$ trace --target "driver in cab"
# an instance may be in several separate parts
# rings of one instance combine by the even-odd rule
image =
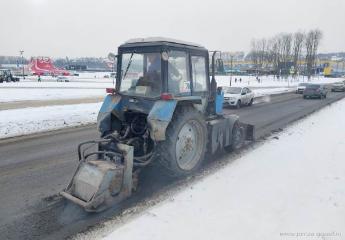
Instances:
[[[160,91],[161,87],[161,63],[160,54],[158,53],[151,53],[147,54],[148,65],[147,70],[143,77],[140,78],[138,82],[137,86],[146,86],[151,88],[151,91]]]

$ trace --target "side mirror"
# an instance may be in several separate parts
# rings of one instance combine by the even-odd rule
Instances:
[[[246,92],[242,92],[241,95],[246,95]]]

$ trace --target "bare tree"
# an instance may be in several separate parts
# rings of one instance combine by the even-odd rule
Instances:
[[[265,63],[266,55],[267,40],[264,38],[263,38],[259,40],[257,44],[258,45],[259,65],[261,67],[263,67],[264,63]]]
[[[253,39],[252,38],[251,42],[250,46],[251,44],[250,57],[251,59],[255,66],[256,64],[257,66],[258,61],[257,46],[256,41],[257,40]]]
[[[270,58],[272,59],[272,63],[274,70],[275,68],[276,75],[280,75],[280,71],[279,67],[282,61],[282,57],[281,59],[282,53],[282,35],[280,34],[278,35],[277,35],[271,39],[271,45]]]
[[[281,57],[284,67],[285,72],[288,76],[289,72],[288,69],[288,65],[287,65],[291,60],[291,52],[292,38],[292,34],[288,33],[283,33],[281,37],[282,46],[281,53]]]
[[[250,58],[254,64],[257,71],[270,67],[276,72],[276,75],[289,74],[289,70],[291,63],[294,68],[294,75],[300,70],[300,60],[302,56],[302,51],[305,47],[306,57],[307,73],[311,76],[313,67],[314,67],[318,48],[322,35],[320,30],[317,29],[310,31],[306,34],[302,32],[290,33],[280,33],[271,38],[253,39],[251,42],[251,50],[249,54]]]
[[[315,64],[318,47],[322,37],[322,32],[318,29],[314,29],[316,30],[312,30],[307,33],[305,39],[306,57],[306,61],[307,73],[309,79],[313,73],[313,68]]]
[[[304,41],[305,35],[303,32],[296,32],[293,37],[293,64],[295,72],[294,74],[296,75],[299,71],[300,67],[299,65],[299,61],[301,56],[302,49]]]

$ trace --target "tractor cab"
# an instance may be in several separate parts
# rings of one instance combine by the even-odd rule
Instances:
[[[119,47],[118,56],[116,91],[121,95],[139,98],[153,99],[162,98],[173,98],[193,96],[207,96],[209,87],[208,58],[208,51],[203,47],[199,45],[171,39],[161,38],[150,38],[146,39],[134,39],[128,41]]]

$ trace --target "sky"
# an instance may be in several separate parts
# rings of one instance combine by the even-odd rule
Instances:
[[[62,57],[106,57],[109,52],[116,52],[119,45],[129,39],[140,37],[159,36],[173,38],[198,43],[211,50],[234,51],[249,51],[251,39],[256,38],[270,37],[282,32],[306,31],[311,29],[318,28],[324,33],[319,52],[326,52],[345,51],[345,0],[214,0],[210,1],[196,0],[0,0],[0,55],[19,55],[19,50],[24,50],[24,57],[39,56]]]

